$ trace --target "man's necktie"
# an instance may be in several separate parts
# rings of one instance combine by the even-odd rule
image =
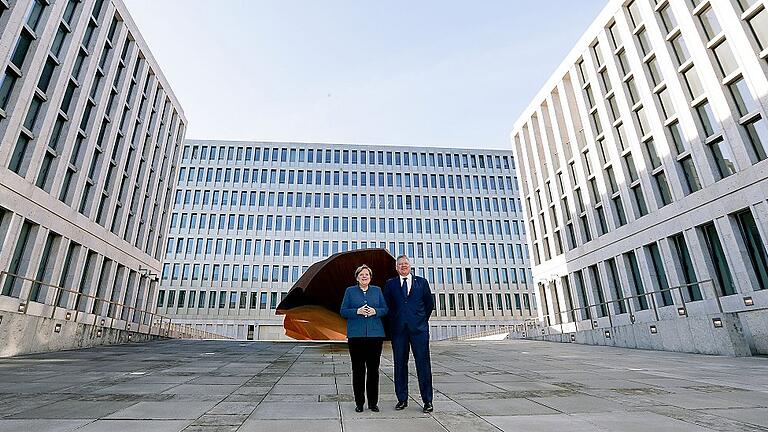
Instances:
[[[402,289],[404,297],[407,297],[408,293],[407,278],[404,278],[403,281],[402,285]]]

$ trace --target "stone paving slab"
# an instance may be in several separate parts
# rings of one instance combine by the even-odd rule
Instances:
[[[298,431],[417,431],[421,432],[556,431],[582,432],[631,431],[730,431],[755,432],[768,429],[768,358],[734,358],[528,341],[432,343],[435,413],[423,414],[414,367],[411,363],[408,409],[396,412],[390,346],[385,344],[381,365],[379,412],[354,413],[349,361],[346,345],[333,343],[200,341],[183,340],[132,344],[27,356],[0,360],[0,431],[66,432],[115,431],[203,432]]]

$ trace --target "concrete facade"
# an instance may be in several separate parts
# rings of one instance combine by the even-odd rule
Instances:
[[[531,280],[513,158],[509,151],[301,143],[204,141],[190,140],[185,142],[166,249],[157,311],[200,329],[240,339],[283,339],[282,316],[275,316],[275,307],[308,266],[337,252],[369,247],[384,247],[394,256],[404,253],[410,255],[415,273],[427,278],[435,295],[436,312],[431,319],[433,339],[483,331],[495,326],[518,325],[536,314],[536,299]],[[355,283],[351,273],[348,281],[339,281],[347,286]]]
[[[733,312],[752,323],[743,327],[753,353],[767,353],[768,347],[758,329],[768,326],[768,162],[765,155],[768,150],[768,10],[764,1],[654,1],[610,1],[515,124],[511,139],[520,171],[521,190],[536,283],[541,301],[540,320],[568,333],[584,327],[601,328],[689,316]]]
[[[0,1],[0,242],[0,310],[40,318],[18,320],[31,328],[48,329],[47,320],[76,321],[84,325],[104,319],[122,329],[153,324],[151,315],[156,297],[161,254],[186,121],[179,104],[126,9],[120,0],[65,0],[53,2],[42,0]],[[82,346],[79,341],[60,338],[58,348]],[[10,314],[0,326],[0,333],[6,332]]]

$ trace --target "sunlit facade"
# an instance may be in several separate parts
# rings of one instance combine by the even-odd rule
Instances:
[[[718,310],[718,299],[726,313],[768,306],[768,260],[765,253],[768,236],[768,119],[768,8],[763,0],[636,0],[610,2],[514,125],[511,139],[518,166],[534,276],[540,298],[542,320],[568,331],[585,328],[647,320]],[[643,298],[643,292],[664,291]],[[657,307],[661,317],[651,316]]]

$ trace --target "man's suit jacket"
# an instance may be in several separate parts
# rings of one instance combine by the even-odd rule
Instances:
[[[414,275],[412,277],[413,285],[406,299],[402,290],[401,277],[392,278],[386,281],[384,293],[389,309],[388,313],[391,336],[400,334],[406,331],[415,332],[429,332],[428,320],[434,308],[434,303],[428,281],[424,278]]]

